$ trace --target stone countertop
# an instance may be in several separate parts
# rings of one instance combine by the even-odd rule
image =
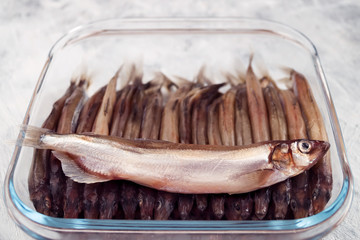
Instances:
[[[4,0],[0,2],[0,109],[0,138],[6,140],[16,138],[19,125],[22,121],[35,85],[50,48],[59,38],[71,29],[79,25],[97,20],[119,17],[252,17],[277,21],[289,25],[302,32],[311,39],[317,47],[340,123],[348,156],[355,180],[355,186],[360,183],[360,157],[358,147],[360,143],[360,102],[358,98],[360,80],[356,80],[360,64],[360,2],[356,0],[345,0],[341,1],[327,0],[263,1],[259,0],[249,1],[218,1],[214,0],[206,1],[193,0],[171,1],[143,1],[139,0],[129,1],[121,1],[113,0],[105,1],[37,0],[21,0],[17,1]],[[323,239],[329,240],[336,239],[360,239],[360,203],[359,190],[355,188],[352,206],[344,221],[333,231]],[[0,239],[31,239],[12,220],[7,212],[3,201],[0,201]],[[1,142],[0,149],[2,159],[0,163],[0,182],[2,186],[13,151],[14,146]],[[3,197],[3,187],[0,193]]]

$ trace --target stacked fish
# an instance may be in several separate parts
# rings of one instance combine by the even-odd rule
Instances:
[[[24,144],[37,147],[29,177],[29,187],[30,197],[36,210],[43,214],[55,217],[98,219],[123,219],[164,220],[171,219],[194,220],[262,220],[303,218],[321,212],[331,197],[332,177],[330,158],[326,148],[314,157],[315,161],[298,171],[294,171],[297,159],[310,152],[310,147],[317,145],[317,141],[296,140],[307,139],[328,141],[322,117],[305,76],[293,70],[289,73],[293,86],[288,90],[279,89],[274,81],[268,77],[257,78],[250,63],[245,75],[245,81],[235,80],[231,76],[229,83],[213,84],[200,70],[195,82],[180,79],[176,84],[161,72],[152,80],[143,84],[141,72],[133,65],[123,87],[116,92],[116,83],[123,68],[119,70],[107,85],[87,99],[86,92],[89,82],[84,79],[72,82],[64,95],[54,103],[52,111],[41,127],[52,131],[42,131],[37,140],[40,144],[31,144],[25,139]],[[101,155],[93,144],[119,145],[122,151],[118,165],[132,166],[117,172],[105,158],[114,158],[113,154]],[[85,140],[89,158],[103,156],[104,160],[90,166],[84,161],[86,153],[78,155],[65,148],[79,144],[78,149]],[[65,147],[59,150],[59,142],[50,147],[44,147],[54,136],[67,137]],[[234,181],[230,182],[224,174],[230,174]],[[162,181],[156,179],[160,171]],[[106,169],[110,169],[108,174],[102,174]],[[140,173],[136,177],[131,171]],[[270,170],[264,166],[272,165]],[[290,170],[293,174],[285,176]],[[235,161],[235,155],[241,157]],[[239,166],[242,170],[233,168]]]

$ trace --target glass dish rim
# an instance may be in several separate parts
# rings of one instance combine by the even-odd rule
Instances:
[[[6,175],[4,187],[4,193],[5,203],[8,208],[9,213],[17,223],[21,225],[21,221],[14,216],[19,214],[36,224],[55,229],[82,230],[111,230],[120,231],[124,230],[131,231],[203,231],[207,232],[220,231],[233,231],[237,232],[256,231],[274,232],[274,230],[282,232],[304,231],[314,227],[333,218],[337,225],[344,217],[350,207],[353,194],[353,179],[346,155],[345,148],[338,120],[325,77],[316,48],[309,38],[302,33],[284,24],[272,21],[250,18],[118,18],[116,19],[108,19],[94,22],[74,28],[58,40],[51,48],[49,52],[48,57],[42,70],[24,118],[23,124],[27,124],[30,118],[30,112],[36,97],[37,92],[40,90],[51,62],[57,51],[67,46],[71,41],[80,40],[98,33],[94,30],[103,31],[105,25],[134,23],[139,25],[152,23],[165,24],[172,23],[181,25],[191,23],[207,23],[211,22],[224,23],[250,23],[268,25],[274,28],[270,31],[286,38],[289,36],[273,30],[277,28],[301,38],[301,39],[294,39],[299,43],[309,48],[310,54],[312,55],[316,71],[321,82],[322,90],[324,94],[330,116],[336,144],[338,150],[341,150],[339,157],[343,172],[343,184],[339,194],[335,201],[323,211],[316,215],[305,218],[293,220],[235,221],[217,221],[213,220],[201,221],[186,221],[168,220],[164,221],[124,220],[99,220],[77,219],[63,219],[46,216],[33,210],[20,200],[14,188],[13,177],[21,147],[15,145],[15,150]],[[161,31],[177,31],[181,29],[185,31],[190,28],[180,28],[170,29],[157,29]],[[143,29],[150,33],[153,29],[148,27]],[[16,141],[21,141],[22,137],[20,133]],[[232,27],[228,31],[233,31],[240,28]],[[254,27],[251,29],[260,30],[269,30]],[[88,32],[89,34],[84,36],[80,35]],[[346,213],[340,213],[342,208]],[[122,31],[119,27],[116,31]],[[205,31],[210,31],[207,27]],[[16,210],[16,214],[12,213]]]

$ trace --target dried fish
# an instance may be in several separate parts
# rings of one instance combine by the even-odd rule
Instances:
[[[236,93],[235,89],[232,88],[223,95],[222,94],[221,100],[218,107],[219,111],[217,116],[218,118],[218,123],[217,127],[221,137],[221,144],[228,146],[235,146],[235,99]],[[222,219],[225,213],[225,195],[223,194],[211,195],[211,202],[212,214],[214,218],[219,220]],[[213,126],[214,129],[217,126]],[[209,119],[211,118],[209,115]]]
[[[127,139],[135,139],[140,137],[140,131],[141,123],[143,115],[145,96],[144,90],[145,86],[140,82],[136,84],[136,89],[134,85],[134,92],[130,102],[131,109],[126,122],[125,129],[123,133],[123,137]],[[138,205],[138,197],[139,191],[137,185],[131,182],[127,181],[122,181],[121,186],[121,204],[124,214],[124,219],[135,219],[135,215]],[[125,116],[127,115],[121,116],[120,121],[127,117]],[[121,127],[119,125],[119,131],[122,131]],[[125,101],[129,101],[128,97]]]
[[[85,104],[81,113],[77,130],[78,133],[88,132],[92,132],[94,122],[100,108],[104,94],[105,94],[106,87],[103,87],[98,91],[90,98],[88,100]],[[95,183],[93,184],[85,184],[83,190],[83,197],[78,201],[82,201],[83,212],[84,218],[94,219],[98,218],[99,212],[98,191],[98,187],[100,184]]]
[[[181,220],[188,220],[190,217],[190,213],[192,209],[194,201],[194,195],[190,194],[178,194],[178,210],[177,208]]]
[[[254,143],[270,140],[270,132],[267,113],[267,110],[261,86],[259,81],[255,75],[253,71],[251,65],[251,61],[246,74],[246,79],[247,93],[249,113],[252,128],[252,135]]]
[[[157,193],[154,189],[143,186],[139,186],[138,193],[138,201],[140,213],[140,218],[143,220],[149,220],[154,219],[154,211],[156,200]]]
[[[158,191],[158,194],[156,198],[154,217],[155,220],[166,220],[170,217],[171,213],[174,211],[176,200],[177,202],[177,194],[171,193],[170,192]]]
[[[64,214],[64,218],[78,218],[83,210],[83,197],[84,189],[85,185],[72,181],[69,177],[66,180],[66,191],[65,191],[63,208]],[[103,96],[105,92],[106,86],[98,91],[91,97],[87,100],[82,109],[80,115],[76,132],[77,133],[91,132],[92,128],[97,112],[100,107]]]
[[[70,218],[96,218],[105,219],[118,218],[133,219],[137,218],[162,220],[171,219],[217,219],[242,220],[280,219],[305,217],[322,211],[331,196],[332,184],[331,163],[327,152],[329,146],[323,120],[305,77],[294,71],[290,72],[295,91],[278,89],[275,82],[268,77],[258,80],[253,70],[251,57],[244,83],[240,83],[236,77],[226,74],[232,85],[226,93],[221,94],[218,89],[225,84],[214,84],[204,75],[205,67],[199,71],[196,84],[180,78],[179,87],[161,73],[157,73],[152,81],[142,84],[142,72],[132,64],[126,77],[121,81],[126,84],[116,93],[116,79],[120,76],[121,67],[106,87],[99,89],[82,107],[88,82],[82,79],[79,84],[72,83],[66,94],[54,104],[52,112],[41,128],[24,125],[22,130],[25,138],[22,144],[37,148],[29,178],[30,197],[38,211],[51,216]],[[169,94],[164,93],[164,86]]]
[[[175,92],[170,94],[169,99],[165,105],[162,114],[160,134],[160,139],[176,143],[180,142],[179,133],[179,101],[183,96],[187,94],[191,87],[191,84],[186,84]],[[176,201],[179,202],[177,194],[169,193],[162,191],[158,191],[156,199],[155,215],[155,219],[160,220],[167,220],[170,216],[174,210]],[[182,210],[186,210],[187,198],[189,197],[181,197],[180,202],[180,209],[178,209],[179,215]]]
[[[294,219],[303,218],[312,215],[311,193],[309,187],[309,174],[308,170],[303,173],[290,179],[291,183],[291,192],[290,207],[292,211]],[[294,94],[291,90],[281,90],[281,95],[288,127],[289,139],[298,139],[300,138],[305,139],[307,138],[305,122],[304,121],[299,104]]]
[[[288,138],[287,125],[284,111],[282,107],[281,100],[277,89],[273,82],[269,81],[266,77],[262,80],[267,83],[265,87],[264,86],[263,92],[265,100],[267,107],[272,140],[287,140]],[[283,219],[287,216],[288,212],[290,197],[290,179],[283,181],[271,187],[272,193],[272,203],[274,206],[273,212],[274,216],[271,218],[279,219]]]
[[[246,76],[247,96],[248,98],[249,114],[251,122],[253,140],[255,143],[270,140],[270,133],[266,106],[261,86],[259,81],[254,73],[251,65],[252,59],[250,61],[247,71]],[[266,216],[268,209],[270,198],[271,193],[270,189],[260,189],[254,193],[255,213],[256,217],[261,220]]]
[[[225,212],[225,195],[223,194],[212,194],[211,197],[210,201],[211,209],[212,209],[211,213],[213,216],[212,218],[217,220],[221,220],[224,216]]]
[[[101,103],[100,107],[98,111],[92,128],[92,132],[99,134],[105,135],[109,135],[110,131],[110,125],[112,117],[114,110],[114,106],[116,102],[116,83],[118,76],[120,72],[118,70],[115,75],[111,79],[106,87]],[[118,209],[119,196],[117,182],[110,181],[98,185],[94,193],[98,193],[93,195],[95,201],[93,206],[99,206],[98,210],[100,219],[110,219],[114,217],[117,213]],[[97,213],[96,212],[95,208],[93,212]]]
[[[49,176],[50,168],[49,164],[50,150],[45,150],[39,149],[35,151],[33,160],[28,180],[28,185],[30,196],[30,198],[33,203],[36,210],[41,213],[46,215],[50,215],[51,203],[51,196],[49,186]],[[77,85],[72,81],[69,87],[66,91],[65,94],[54,103],[51,112],[41,127],[52,130],[56,130],[61,113],[66,100],[71,95]]]
[[[120,200],[122,208],[124,215],[124,219],[135,219],[135,216],[138,205],[138,197],[137,199],[138,193],[138,186],[132,182],[126,181],[121,181],[121,196]]]
[[[119,209],[120,195],[120,190],[118,181],[111,181],[101,184],[99,188],[101,188],[101,193],[99,199],[99,219],[111,219],[115,217],[118,213]]]
[[[158,139],[161,121],[162,103],[163,99],[160,90],[161,85],[159,84],[155,88],[146,93],[147,95],[144,108],[144,113],[142,118],[140,138],[144,139]],[[139,186],[138,194],[138,198],[140,213],[140,218],[144,220],[149,220],[154,218],[154,210],[156,199],[156,190],[143,186]]]
[[[66,100],[63,108],[61,114],[57,128],[57,132],[62,134],[71,133],[75,132],[78,118],[86,96],[85,90],[87,87],[88,82],[85,80],[81,80],[70,96]],[[63,203],[64,195],[66,184],[66,179],[64,174],[62,170],[60,161],[51,153],[50,162],[50,189],[52,197],[51,211],[50,215],[56,217],[64,217],[63,207]]]
[[[236,88],[235,109],[235,128],[236,144],[238,146],[251,144],[253,142],[252,140],[251,127],[248,110],[246,84],[240,84],[235,87]],[[252,193],[245,193],[241,194],[237,194],[233,195],[227,197],[225,202],[226,208],[225,215],[228,220],[244,220],[249,219],[252,213],[254,204],[253,197]]]
[[[185,118],[187,117],[192,119],[185,122],[191,123],[191,131],[192,141],[189,141],[189,139],[184,139],[180,138],[181,142],[188,143],[204,145],[209,143],[207,132],[207,125],[208,125],[206,117],[207,117],[208,105],[216,98],[221,94],[217,91],[225,84],[218,84],[214,85],[203,86],[198,88],[194,88],[188,95],[181,104],[186,103],[187,100],[187,105],[184,109],[190,111],[190,113],[180,111]],[[195,201],[198,211],[203,212],[207,208],[208,202],[208,196],[205,194],[195,194]],[[208,82],[209,80],[205,79],[201,72],[200,72],[198,77],[200,82]],[[202,215],[198,213],[194,215]],[[214,206],[218,206],[216,203]]]
[[[294,91],[300,104],[305,121],[308,135],[310,139],[317,139],[326,141],[328,139],[323,119],[320,111],[317,105],[308,83],[304,76],[292,70],[290,77],[294,82]],[[321,212],[325,207],[331,196],[333,180],[332,177],[332,170],[329,152],[322,160],[311,169],[311,181],[312,203],[314,214]]]

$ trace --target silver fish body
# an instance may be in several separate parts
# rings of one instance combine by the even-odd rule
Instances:
[[[282,141],[272,141],[243,146],[220,146],[171,143],[166,141],[142,140],[131,140],[109,136],[69,134],[60,135],[47,130],[29,126],[24,126],[25,138],[22,145],[43,149],[53,149],[56,157],[61,161],[64,173],[75,181],[85,183],[101,182],[116,179],[126,179],[148,187],[170,192],[199,194],[204,193],[243,193],[269,186],[301,173],[314,165],[328,151],[329,143],[321,141],[304,140]]]

